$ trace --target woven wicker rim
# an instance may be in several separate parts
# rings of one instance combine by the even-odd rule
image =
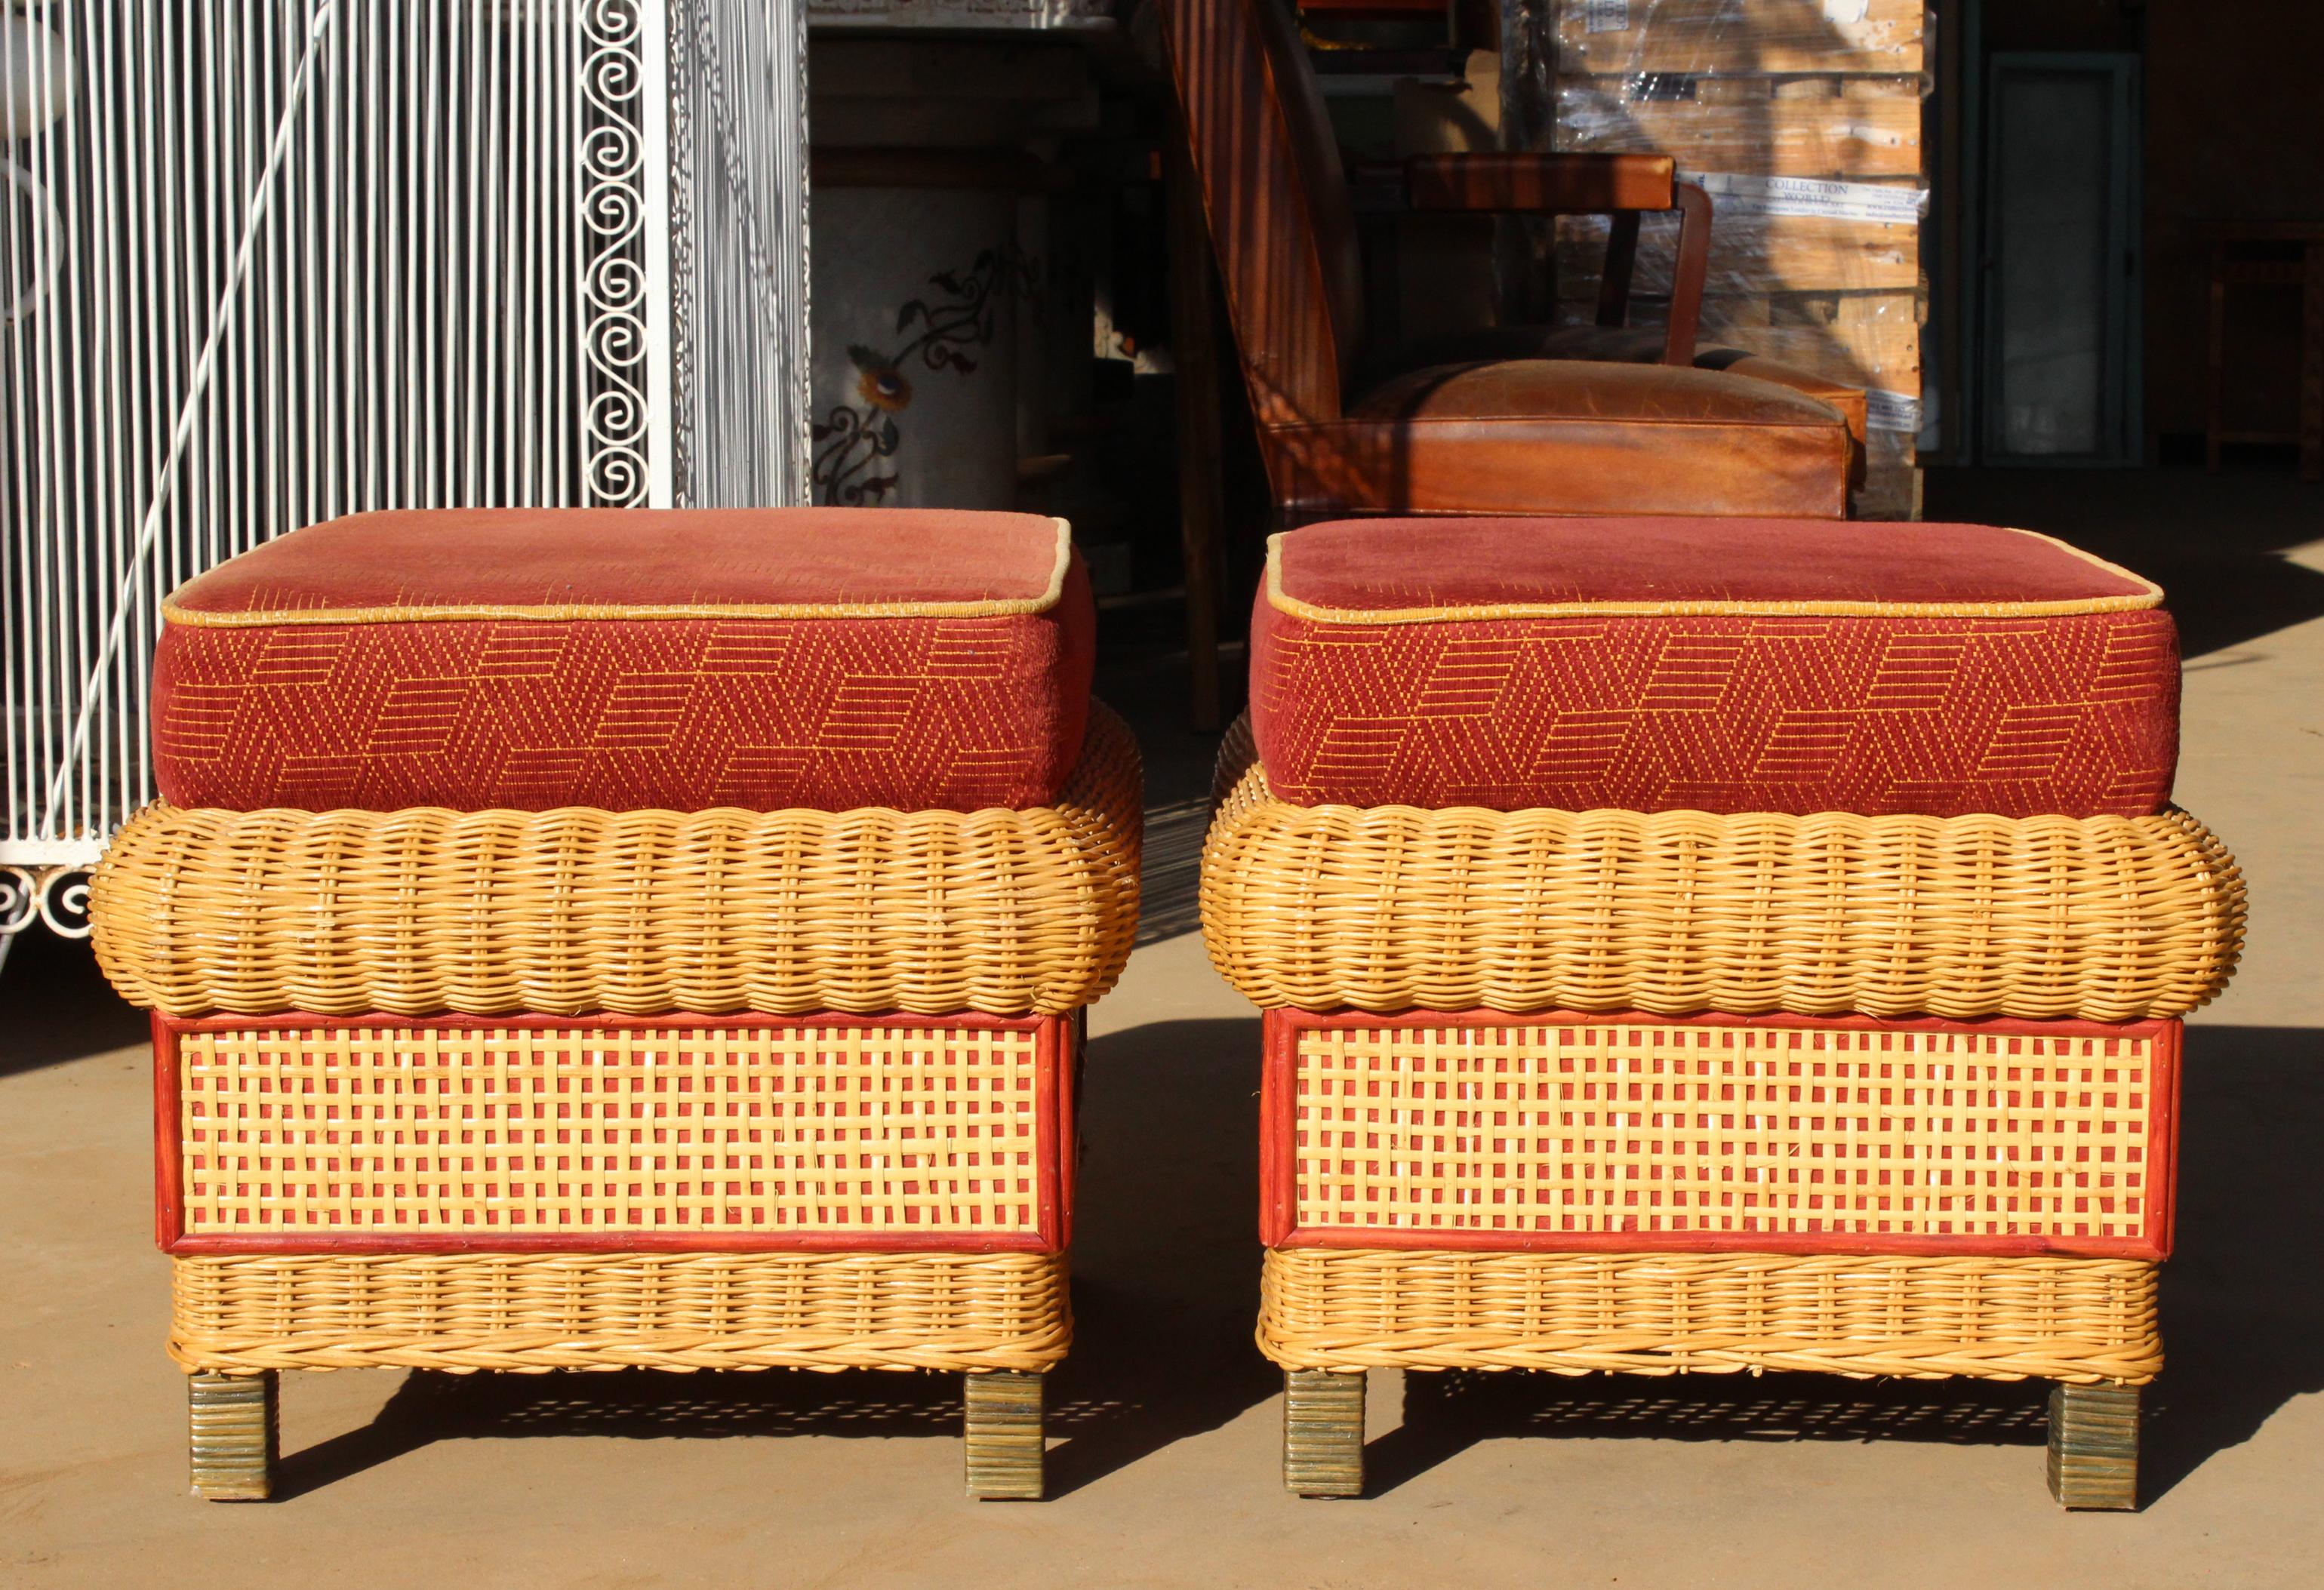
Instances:
[[[2061,549],[2095,569],[2121,577],[2144,588],[2132,594],[2028,602],[1986,601],[1921,602],[1832,600],[1760,601],[1700,599],[1682,601],[1599,601],[1487,603],[1455,606],[1376,609],[1334,609],[1290,596],[1282,588],[1281,547],[1289,530],[1268,538],[1267,590],[1269,605],[1288,615],[1317,623],[1372,626],[1523,620],[1573,616],[1813,616],[1998,618],[2107,613],[2156,608],[2164,598],[2161,587],[2144,577],[2057,538],[2015,527],[1997,527]]]
[[[1980,1016],[2126,1021],[2181,1015],[2215,997],[2234,973],[2247,910],[2241,871],[2217,836],[2181,810],[2142,818],[1655,813],[1293,805],[1275,799],[1259,767],[1240,736],[1231,736],[1220,766],[1223,795],[1205,844],[1200,894],[1206,947],[1221,975],[1261,1007],[1536,1011]]]
[[[1118,979],[1136,936],[1142,817],[1139,754],[1127,726],[1095,703],[1080,760],[1056,805],[1018,811],[673,812],[226,811],[151,806],[122,829],[95,872],[90,909],[100,967],[130,1003],[173,1016],[248,1015],[764,1014],[1057,1015],[1094,1001]]]

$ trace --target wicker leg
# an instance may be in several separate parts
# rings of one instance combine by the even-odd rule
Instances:
[[[254,1375],[233,1375],[197,1372],[189,1377],[190,1423],[190,1478],[194,1493],[211,1501],[262,1501],[269,1498],[279,1443],[279,1394],[277,1373],[269,1371]]]
[[[1044,1490],[1043,1374],[1004,1371],[964,1374],[965,1486],[972,1499],[1040,1499]]]
[[[2052,1390],[2049,1416],[2048,1476],[2054,1499],[2068,1509],[2126,1511],[2135,1509],[2141,1392],[2136,1386],[2058,1383]]]
[[[1355,1497],[1362,1493],[1366,1374],[1351,1374],[1314,1370],[1290,1370],[1286,1373],[1284,1476],[1287,1490],[1305,1497]]]

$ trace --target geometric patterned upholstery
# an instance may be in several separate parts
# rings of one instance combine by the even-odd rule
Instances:
[[[1075,763],[1085,721],[1095,622],[1086,577],[1061,521],[1028,515],[838,510],[744,511],[477,510],[360,515],[294,532],[198,577],[170,598],[156,665],[154,753],[161,793],[174,804],[238,810],[659,808],[973,810],[1049,804]]]
[[[1275,538],[1252,624],[1251,719],[1274,795],[1293,804],[1732,812],[2040,815],[2150,815],[2167,804],[2175,770],[2179,685],[2176,630],[2152,584],[2042,537],[1988,527],[1683,519],[1379,520],[1316,526]]]

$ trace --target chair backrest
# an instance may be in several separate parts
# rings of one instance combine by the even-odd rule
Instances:
[[[1361,266],[1353,212],[1335,137],[1288,0],[1163,0],[1164,26],[1178,97],[1255,412],[1264,425],[1338,418],[1350,371],[1363,340]]]

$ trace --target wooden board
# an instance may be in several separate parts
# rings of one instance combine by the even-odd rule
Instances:
[[[1809,291],[1914,291],[1921,284],[1918,226],[1799,217],[1728,216],[1714,222],[1707,290],[1713,296],[1748,296]],[[1559,221],[1558,280],[1561,299],[1594,300],[1609,225],[1602,217],[1572,216]],[[1644,296],[1668,297],[1676,234],[1675,217],[1653,215],[1643,224],[1633,290]]]
[[[1829,378],[1909,397],[1921,395],[1921,297],[1915,293],[1799,293],[1714,298],[1705,300],[1701,325],[1701,342],[1729,345],[1784,362]],[[1665,301],[1642,298],[1632,300],[1630,323],[1635,326],[1666,325]],[[1562,318],[1577,322],[1588,319],[1587,305],[1568,303]]]
[[[1922,473],[1917,464],[1916,438],[1909,433],[1874,430],[1868,434],[1867,480],[1853,501],[1858,519],[1908,521],[1922,517]]]
[[[1919,73],[1924,70],[1924,0],[1556,0],[1555,27],[1561,70],[1578,73]]]
[[[1557,51],[1555,147],[1578,151],[1669,152],[1689,172],[1750,178],[1791,178],[1903,186],[1923,173],[1924,0],[1552,0]],[[1920,395],[1923,286],[1917,225],[1799,216],[1746,215],[1746,203],[1721,206],[1714,225],[1703,335],[1898,398]],[[1856,512],[1868,519],[1917,519],[1921,477],[1912,434],[1875,429]],[[1559,222],[1556,284],[1568,317],[1583,317],[1596,295],[1607,228],[1603,220],[1575,217]],[[1676,222],[1653,216],[1642,230],[1632,321],[1651,324],[1669,290]],[[1832,196],[1843,210],[1859,195]]]
[[[1916,398],[1922,391],[1921,299],[1917,293],[1800,294],[1711,299],[1703,306],[1702,338],[1725,342],[1854,384]]]
[[[1839,179],[1915,177],[1923,169],[1922,106],[1917,80],[1807,79],[1798,87],[1840,91],[1777,97],[1643,99],[1630,96],[1636,81],[1591,79],[1563,83],[1559,88],[1557,148],[1575,151],[1663,152],[1674,156],[1683,170]],[[1744,78],[1714,85],[1722,89],[1748,87],[1763,90],[1793,86]]]

